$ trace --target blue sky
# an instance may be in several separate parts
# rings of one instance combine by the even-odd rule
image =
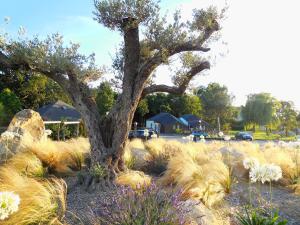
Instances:
[[[300,52],[299,0],[228,0],[229,8],[226,21],[222,22],[222,38],[220,42],[224,41],[229,44],[224,48],[220,43],[212,46],[213,51],[207,55],[213,57],[224,51],[228,53],[223,57],[218,57],[213,68],[203,76],[199,76],[193,81],[192,86],[205,85],[211,82],[218,82],[227,86],[236,97],[233,104],[240,105],[245,103],[247,95],[251,93],[266,92],[272,93],[277,99],[294,101],[296,106],[300,110],[300,98],[298,92],[300,81],[299,52]],[[96,53],[96,58],[99,65],[110,64],[111,58],[122,39],[118,32],[112,32],[103,27],[92,19],[93,0],[1,0],[0,14],[0,28],[12,35],[17,33],[19,26],[25,27],[29,36],[37,34],[41,37],[57,32],[63,35],[67,41],[77,42],[81,44],[80,51],[85,54]],[[220,6],[224,5],[225,0],[161,0],[161,10],[173,12],[177,8],[182,10],[183,18],[189,18],[193,8],[201,8],[212,4]],[[170,83],[169,70],[163,66],[157,73],[157,83]],[[8,15],[12,20],[6,26],[1,19]]]

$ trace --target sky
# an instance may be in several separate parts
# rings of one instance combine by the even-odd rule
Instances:
[[[226,19],[222,22],[221,39],[209,46],[213,49],[208,53],[202,55],[213,59],[213,67],[193,80],[192,86],[206,85],[211,82],[217,82],[227,86],[230,92],[235,96],[234,105],[244,105],[248,94],[263,92],[268,92],[280,100],[294,101],[296,107],[300,110],[300,98],[298,92],[300,88],[300,68],[299,64],[300,44],[300,28],[299,24],[300,18],[300,0],[227,0],[228,9],[226,13]],[[46,1],[36,0],[1,0],[0,15],[0,30],[15,36],[20,26],[25,27],[27,36],[37,35],[41,38],[45,38],[49,34],[58,32],[64,36],[65,40],[80,43],[80,51],[85,54],[95,53],[98,65],[110,65],[112,57],[122,40],[118,32],[112,32],[93,20],[93,0],[50,0]],[[221,8],[225,5],[225,0],[161,0],[161,6],[163,13],[171,13],[180,8],[184,19],[190,18],[192,9],[206,7],[211,4],[215,5]],[[170,72],[168,68],[162,67],[157,72],[156,83],[170,83]],[[11,17],[8,25],[1,21],[5,17]]]

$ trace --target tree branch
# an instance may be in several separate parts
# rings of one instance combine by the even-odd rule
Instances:
[[[205,62],[202,62],[198,65],[192,68],[185,76],[185,78],[182,83],[178,86],[158,85],[152,85],[148,87],[145,88],[143,92],[143,96],[145,96],[152,93],[159,92],[165,92],[175,94],[183,94],[187,88],[192,78],[194,77],[202,71],[206,69],[210,69],[210,63],[207,61],[203,61]]]
[[[2,52],[0,50],[0,69],[4,71],[8,71],[13,70],[13,71],[20,70],[31,71],[33,72],[42,74],[48,77],[56,82],[64,89],[68,89],[68,80],[62,75],[66,73],[58,68],[50,70],[40,68],[38,65],[31,65],[27,62],[25,60],[15,61],[10,60],[8,56],[7,56]]]
[[[210,29],[205,31],[204,34],[197,38],[178,45],[171,49],[167,49],[168,54],[168,58],[182,52],[191,51],[200,51],[205,52],[210,51],[210,48],[206,48],[202,45],[210,38],[213,33],[219,30],[219,26],[215,26],[214,29]],[[152,57],[145,61],[145,62],[141,67],[139,72],[141,76],[145,79],[147,79],[156,68],[163,63],[165,59],[163,58],[165,57],[163,52],[159,51]]]

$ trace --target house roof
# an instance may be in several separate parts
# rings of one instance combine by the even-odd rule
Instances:
[[[44,121],[59,121],[63,120],[72,121],[77,121],[81,119],[81,116],[79,112],[72,106],[60,100],[56,102],[51,104],[45,105],[40,108],[37,110],[40,114]]]
[[[163,125],[167,125],[179,123],[185,125],[183,122],[171,114],[169,113],[167,113],[163,112],[165,113],[160,113],[148,119],[148,121],[153,121],[159,123]]]
[[[195,126],[199,126],[199,122],[201,119],[201,124],[206,126],[210,126],[209,125],[206,121],[203,120],[199,117],[192,114],[186,114],[180,117],[182,118],[186,121],[187,121],[189,125],[193,127]]]

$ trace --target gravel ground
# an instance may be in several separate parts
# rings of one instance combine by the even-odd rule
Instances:
[[[99,203],[109,196],[114,194],[115,189],[113,188],[105,191],[103,190],[90,193],[86,192],[82,186],[77,186],[67,195],[67,211],[65,221],[68,225],[84,225],[91,224],[92,211],[96,211],[99,207]],[[290,189],[276,186],[277,187],[273,187],[273,205],[275,209],[279,209],[280,216],[288,220],[288,225],[300,225],[300,196],[296,196]],[[237,211],[243,210],[243,206],[249,203],[248,181],[244,180],[240,180],[239,183],[234,184],[230,194],[225,197],[226,206],[230,207],[231,216],[233,217]],[[269,199],[269,185],[264,185],[258,186],[252,185],[252,203],[256,206],[262,204],[258,204],[258,199]],[[76,182],[76,178],[67,178],[66,181],[70,187]],[[256,191],[260,189],[261,191],[261,196],[260,198]]]
[[[300,225],[300,196],[296,196],[290,189],[282,187],[274,186],[272,192],[272,204],[274,208],[279,210],[279,215],[288,220],[288,225]],[[233,186],[231,194],[227,195],[225,199],[228,203],[231,209],[231,212],[235,213],[234,212],[242,210],[245,204],[249,203],[249,193],[248,189],[249,185],[247,181],[241,181]],[[252,203],[256,206],[258,206],[258,199],[262,198],[266,200],[270,200],[269,189],[269,185],[252,185]],[[259,188],[261,191],[261,197],[259,197],[258,192]]]
[[[105,190],[94,191],[90,193],[85,190],[83,186],[78,185],[73,188],[71,192],[68,193],[67,198],[67,210],[64,222],[69,225],[94,225],[93,220],[93,213],[99,209],[99,202],[103,202],[108,196],[113,195],[117,187]],[[68,185],[68,187],[72,187],[76,182],[78,178],[74,177],[65,179]]]

